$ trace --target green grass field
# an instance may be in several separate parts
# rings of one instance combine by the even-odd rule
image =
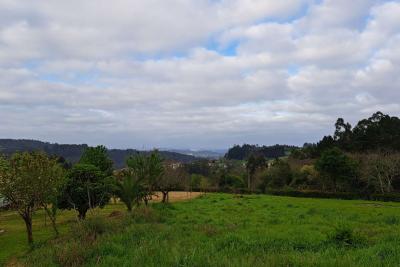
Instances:
[[[167,205],[154,204],[148,209],[140,209],[135,211],[133,216],[127,216],[121,204],[111,204],[101,211],[97,211],[84,224],[77,224],[74,212],[61,212],[59,221],[62,232],[60,238],[54,239],[49,225],[45,228],[43,213],[38,213],[35,218],[34,236],[37,245],[30,251],[26,243],[23,222],[13,212],[0,213],[0,228],[5,229],[7,233],[0,235],[0,259],[3,263],[12,261],[31,266],[72,266],[76,265],[97,266],[400,266],[400,203],[393,203],[294,198],[259,195],[240,196],[225,194],[209,194],[191,201],[180,202]],[[115,213],[110,218],[109,213],[116,210],[124,212]]]

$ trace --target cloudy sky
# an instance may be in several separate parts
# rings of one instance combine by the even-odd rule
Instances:
[[[72,0],[66,1],[44,0],[0,0],[0,138],[30,138],[62,143],[104,144],[110,147],[121,148],[129,147],[138,148],[166,147],[183,148],[224,148],[234,144],[248,143],[271,144],[279,143],[296,144],[318,140],[323,134],[333,133],[333,124],[337,117],[343,117],[352,123],[379,110],[396,116],[400,116],[400,1],[366,0],[152,0]]]

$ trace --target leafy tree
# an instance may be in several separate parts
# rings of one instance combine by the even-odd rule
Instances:
[[[320,189],[320,180],[319,173],[314,169],[316,168],[312,165],[304,165],[299,169],[301,170],[295,171],[293,173],[293,179],[291,183],[290,184],[291,187],[294,187],[300,189],[310,189],[310,187],[316,189],[316,188]]]
[[[163,174],[164,170],[163,161],[156,150],[147,156],[140,154],[128,158],[127,163],[128,168],[135,174],[138,180],[140,180],[143,185],[144,194],[143,195],[143,200],[146,205],[151,198],[154,193],[154,189],[156,188],[157,182]]]
[[[77,211],[79,219],[85,219],[88,210],[97,207],[104,207],[109,201],[113,189],[112,180],[107,176],[95,165],[78,163],[73,166],[73,168],[69,171],[67,183],[62,196],[59,202],[59,207],[63,209],[73,209]]]
[[[355,161],[354,161],[339,149],[337,148],[334,148],[324,151],[320,159],[318,159],[315,165],[316,169],[324,176],[328,178],[333,184],[333,190],[336,192],[339,182],[343,182],[348,184],[353,182],[352,180],[356,178],[357,170],[357,165]]]
[[[211,169],[209,165],[209,161],[204,159],[200,160],[198,160],[191,163],[185,164],[185,168],[187,172],[191,175],[192,174],[199,174],[205,176],[209,176],[211,172]]]
[[[219,188],[229,188],[233,189],[244,188],[245,186],[245,184],[242,178],[241,177],[230,172],[226,172],[228,173],[222,173],[224,174],[219,177],[218,184]]]
[[[188,183],[188,190],[191,191],[194,189],[198,189],[200,186],[201,180],[206,177],[205,176],[198,174],[193,174],[189,176]]]
[[[287,161],[279,159],[275,159],[270,165],[266,172],[262,186],[264,190],[268,187],[275,188],[281,188],[288,185],[292,182],[293,176],[290,166],[287,162]]]
[[[266,163],[264,156],[263,156],[259,154],[251,154],[248,159],[246,165],[247,174],[248,178],[247,185],[248,185],[248,189],[251,189],[252,187],[252,182],[255,174],[258,169],[265,167]]]
[[[211,186],[211,184],[208,178],[203,176],[203,178],[202,176],[200,180],[199,187],[200,191],[205,193],[206,194],[209,190]]]
[[[95,166],[107,176],[111,176],[113,171],[113,164],[112,160],[108,157],[107,150],[107,148],[103,146],[99,146],[95,147],[89,147],[85,149],[83,153],[79,162],[79,163],[84,164],[90,164]]]
[[[57,235],[55,212],[50,211],[49,204],[54,203],[54,199],[58,197],[60,190],[64,183],[64,171],[55,158],[49,158],[45,153],[39,152],[23,153],[17,153],[12,156],[10,160],[0,158],[0,193],[7,198],[23,219],[26,226],[28,240],[29,244],[33,242],[32,225],[32,217],[34,210],[40,207],[45,209],[51,219],[52,225]]]
[[[335,129],[334,138],[333,138],[337,143],[338,146],[345,150],[350,150],[352,146],[352,127],[349,123],[345,123],[343,119],[344,118],[338,118],[337,122],[335,124]]]

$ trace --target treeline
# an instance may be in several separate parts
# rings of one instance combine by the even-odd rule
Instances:
[[[78,162],[83,153],[89,146],[86,144],[62,144],[43,142],[35,140],[26,140],[4,139],[0,139],[0,154],[10,156],[17,152],[24,152],[41,151],[45,152],[49,155],[61,157],[70,163],[74,163]],[[112,161],[115,168],[124,168],[126,160],[130,155],[140,153],[151,153],[144,151],[140,151],[132,149],[110,149],[106,151]],[[159,154],[166,159],[179,161],[187,163],[187,162],[191,162],[197,159],[196,157],[175,152],[163,151],[159,151]]]
[[[336,121],[333,135],[323,137],[321,141],[316,144],[306,144],[301,148],[282,146],[274,146],[272,151],[279,152],[273,156],[283,155],[284,148],[292,150],[288,157],[276,157],[272,161],[270,155],[262,152],[264,147],[252,145],[235,146],[229,150],[224,160],[213,163],[191,163],[190,172],[199,174],[207,181],[202,184],[209,184],[209,190],[220,191],[237,191],[270,192],[303,196],[324,195],[351,198],[378,199],[391,200],[398,200],[400,191],[400,119],[378,112],[370,117],[362,120],[354,127],[340,118]]]
[[[294,155],[298,158],[318,158],[326,150],[336,147],[344,151],[352,153],[356,153],[375,152],[379,151],[384,152],[396,152],[400,151],[400,119],[397,117],[388,115],[381,112],[376,112],[370,117],[359,121],[356,126],[352,127],[350,123],[346,122],[342,117],[338,119],[335,124],[335,130],[333,135],[324,136],[317,144],[305,144],[302,149],[294,151]]]
[[[233,160],[247,160],[250,155],[254,154],[258,154],[264,156],[262,157],[273,159],[286,156],[291,149],[297,148],[294,146],[282,145],[264,146],[245,144],[241,145],[236,145],[229,149],[225,156],[226,159]]]

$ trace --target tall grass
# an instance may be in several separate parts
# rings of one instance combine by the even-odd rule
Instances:
[[[149,208],[141,208],[134,211],[132,217],[124,213],[115,213],[111,216],[105,214],[79,225],[75,224],[71,231],[36,248],[21,259],[26,265],[33,266],[200,266],[398,266],[400,262],[400,225],[398,224],[400,205],[393,203],[375,203],[363,201],[350,201],[307,199],[267,196],[248,196],[238,197],[226,194],[210,194],[192,201],[166,205],[154,204]]]

